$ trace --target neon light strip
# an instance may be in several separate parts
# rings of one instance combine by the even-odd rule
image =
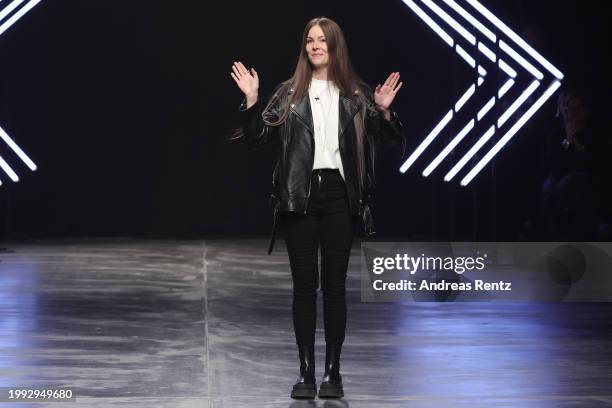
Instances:
[[[8,15],[22,3],[26,0],[14,0],[0,12],[0,20],[2,20]]]
[[[513,78],[516,78],[517,74],[517,72],[507,64],[504,60],[500,59],[499,58],[498,64],[500,68],[501,69],[509,76]]]
[[[477,120],[480,121],[494,106],[496,102],[496,101],[495,97],[492,97],[478,113],[477,116]]]
[[[476,89],[476,85],[472,85],[464,94],[455,105],[455,113],[457,113],[474,94]]]
[[[451,36],[447,33],[435,22],[420,8],[415,4],[413,0],[403,0],[406,5],[414,12],[435,32],[452,48],[454,44],[454,41]]]
[[[430,175],[431,173],[439,164],[464,138],[473,128],[475,124],[473,119],[466,126],[445,148],[423,172],[423,176],[426,177]],[[492,97],[478,113],[477,116],[477,120],[479,121],[495,106],[496,102],[496,98]],[[504,86],[510,81],[514,82],[511,78]]]
[[[478,44],[478,48],[488,59],[494,63],[496,62],[497,58],[496,54],[482,43],[480,41]]]
[[[450,121],[453,116],[453,112],[451,109],[444,117],[441,122],[437,125],[423,141],[407,160],[400,168],[400,172],[405,173],[414,163],[423,152],[439,134]]]
[[[483,77],[487,75],[487,71],[481,66],[479,64],[478,69],[478,71],[479,75]]]
[[[435,13],[447,23],[456,31],[469,42],[473,45],[476,45],[476,40],[475,36],[470,33],[454,19],[438,6],[430,0],[420,0]]]
[[[455,176],[482,147],[495,133],[495,126],[492,126],[477,142],[445,176],[444,179],[447,182],[451,181]]]
[[[560,80],[564,78],[564,74],[561,72],[512,30],[480,3],[476,0],[465,0],[470,4],[503,32],[518,45],[556,77],[556,78]]]
[[[555,81],[545,92],[525,113],[515,124],[478,163],[461,182],[461,185],[467,186],[471,181],[484,167],[508,142],[524,125],[542,106],[557,90],[561,85],[560,81]]]
[[[14,14],[5,22],[0,26],[0,35],[2,34],[9,28],[24,15],[28,12],[35,6],[43,0],[30,0],[27,4]]]
[[[453,0],[443,0],[446,4],[454,10],[483,34],[488,38],[491,42],[496,43],[497,40],[495,34],[487,28],[469,13],[465,9],[460,6]]]
[[[11,179],[14,183],[19,181],[19,177],[17,175],[8,164],[1,156],[0,159],[0,166]]]
[[[423,177],[428,177],[446,157],[463,139],[475,126],[475,121],[472,119],[460,132],[443,150],[422,173]]]
[[[460,46],[457,44],[455,47],[456,52],[473,68],[477,67],[476,66],[476,60],[466,51]]]
[[[37,166],[10,137],[0,126],[0,136],[28,167],[33,171],[37,170]]]
[[[506,44],[503,40],[499,40],[499,45],[500,49],[507,53],[509,55],[517,62],[521,65],[535,77],[541,81],[544,77],[541,71],[536,68],[520,55]]]
[[[0,129],[0,136],[19,157],[32,171],[36,170],[37,166],[10,137],[1,127]],[[15,13],[3,23],[0,26],[0,35],[10,28],[13,24],[40,2],[41,0],[30,0],[27,4]],[[19,6],[23,3],[24,0],[14,0],[0,12],[0,21],[4,19]],[[0,157],[0,166],[11,179],[11,180],[17,183],[20,179],[4,159]]]
[[[509,79],[500,89],[498,93],[498,98],[501,99],[509,90],[515,83],[516,82],[512,79]]]
[[[504,124],[533,93],[541,84],[538,80],[534,80],[529,86],[513,103],[499,118],[497,124],[498,128],[503,126]]]
[[[478,86],[481,86],[483,84],[484,80],[484,78],[480,77],[478,79]]]

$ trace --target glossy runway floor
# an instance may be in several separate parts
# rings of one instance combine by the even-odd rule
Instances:
[[[155,241],[118,239],[70,241],[49,241],[24,244],[4,243],[11,252],[0,253],[0,387],[35,388],[61,387],[72,389],[78,401],[46,403],[53,407],[291,407],[413,408],[538,407],[612,407],[612,304],[360,303],[358,242],[354,247],[348,279],[349,317],[342,366],[346,397],[336,401],[292,401],[288,396],[297,375],[298,361],[290,318],[291,286],[287,256],[282,240],[271,257],[266,254],[267,240]],[[321,379],[324,353],[322,316],[319,312],[317,340],[317,382]],[[43,404],[0,402],[0,406],[39,406]]]

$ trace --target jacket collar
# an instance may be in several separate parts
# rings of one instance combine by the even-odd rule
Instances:
[[[343,137],[342,136],[357,112],[359,111],[359,105],[354,99],[344,95],[340,93],[339,110],[339,137]]]
[[[359,105],[356,101],[357,91],[355,93],[352,97],[340,92],[339,103],[339,137],[343,135],[346,129],[359,109]],[[306,126],[314,136],[314,129],[310,99],[307,92],[300,100],[291,104],[290,110],[293,111]],[[291,88],[290,94],[294,91]]]

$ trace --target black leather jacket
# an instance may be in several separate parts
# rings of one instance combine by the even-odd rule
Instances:
[[[278,126],[269,126],[264,123],[262,115],[266,103],[259,101],[247,110],[245,99],[240,106],[240,122],[249,146],[254,148],[270,142],[278,143],[279,151],[278,159],[273,174],[273,188],[271,196],[271,205],[273,209],[273,225],[268,254],[272,253],[279,211],[286,211],[306,214],[310,194],[311,176],[313,168],[315,146],[312,113],[308,93],[305,96],[291,105],[289,113],[284,123]],[[364,234],[369,237],[375,233],[369,202],[375,182],[374,171],[375,145],[394,145],[404,141],[403,127],[396,113],[391,110],[391,120],[387,121],[372,105],[366,110],[358,97],[358,89],[353,95],[340,94],[339,105],[339,147],[350,210],[353,215],[358,214],[364,229]],[[356,132],[354,120],[361,120],[361,129],[364,129],[366,182],[362,189],[358,180],[356,153]],[[269,122],[279,119],[280,107],[284,101],[294,91],[290,89],[280,96],[265,114]],[[371,96],[367,98],[369,104],[373,103]]]

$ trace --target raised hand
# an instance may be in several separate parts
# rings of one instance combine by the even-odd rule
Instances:
[[[259,85],[259,79],[257,73],[253,67],[249,72],[242,63],[238,61],[233,64],[232,68],[233,72],[230,74],[235,81],[240,89],[245,95],[248,99],[249,98],[257,97]]]
[[[374,96],[374,100],[377,108],[384,111],[388,110],[392,103],[397,93],[403,84],[402,82],[398,83],[400,76],[399,72],[392,72],[389,76],[383,85],[378,84],[375,90]]]

